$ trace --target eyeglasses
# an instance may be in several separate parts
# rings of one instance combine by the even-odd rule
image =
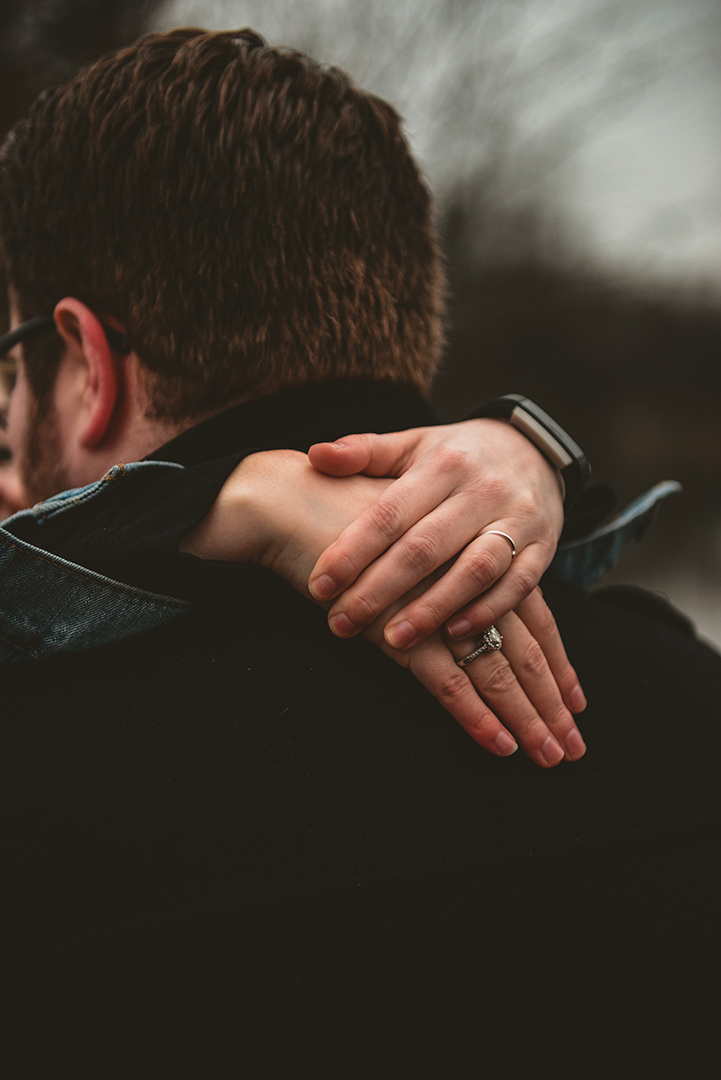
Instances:
[[[15,360],[7,355],[12,348],[19,344],[56,331],[54,316],[38,316],[26,321],[4,335],[0,335],[0,394],[7,397],[12,393],[16,381],[17,367]],[[132,345],[124,333],[102,324],[108,342],[113,349],[127,355],[132,351]]]

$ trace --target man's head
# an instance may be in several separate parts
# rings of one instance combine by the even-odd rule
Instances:
[[[61,298],[71,296],[127,332],[146,379],[149,416],[182,425],[237,401],[293,384],[343,377],[389,378],[426,389],[440,350],[443,277],[431,222],[429,195],[403,139],[397,115],[388,104],[358,89],[344,74],[289,50],[268,48],[252,31],[212,34],[197,30],[180,30],[144,38],[85,67],[69,84],[43,93],[0,150],[0,240],[20,320],[50,313]],[[42,403],[53,384],[60,342],[45,340],[26,346],[27,375],[32,393]]]

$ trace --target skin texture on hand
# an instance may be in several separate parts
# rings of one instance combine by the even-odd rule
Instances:
[[[399,596],[366,627],[364,634],[396,662],[410,670],[477,742],[496,755],[507,756],[520,746],[537,764],[546,767],[582,756],[586,749],[568,707],[579,682],[568,660],[551,615],[537,590],[497,623],[505,639],[502,652],[482,656],[462,670],[455,662],[475,649],[473,638],[449,642],[438,629],[414,646],[401,652],[390,646],[383,633],[385,623],[407,604],[431,589],[446,568],[440,568],[428,578],[414,583],[409,596]],[[390,480],[360,476],[335,479],[314,471],[305,455],[290,450],[252,454],[233,472],[205,520],[184,538],[181,548],[203,557],[258,563],[280,575],[307,597],[308,575],[320,552],[394,484]]]
[[[397,598],[452,557],[455,561],[445,574],[421,596],[400,610],[385,627],[386,641],[396,648],[405,648],[423,639],[448,620],[451,635],[460,639],[485,629],[531,594],[553,557],[564,519],[558,474],[524,436],[502,420],[482,419],[385,435],[358,435],[311,447],[309,458],[314,467],[332,476],[360,474],[398,478],[367,511],[356,519],[321,556],[311,574],[310,591],[318,600],[334,600],[328,622],[336,635],[348,638],[368,625]],[[498,531],[513,538],[517,554],[513,560],[510,543]]]

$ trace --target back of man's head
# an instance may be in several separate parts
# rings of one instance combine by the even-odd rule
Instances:
[[[149,373],[153,416],[179,421],[223,408],[235,400],[299,383],[343,377],[374,377],[427,387],[440,351],[443,274],[430,216],[430,197],[402,135],[398,116],[387,103],[358,89],[344,73],[287,49],[270,48],[252,31],[213,33],[188,28],[146,37],[85,67],[66,85],[43,93],[0,150],[0,236],[20,318],[49,313],[61,297],[73,294],[98,313],[120,320]],[[41,343],[27,347],[28,376],[39,397],[52,379],[52,350]]]

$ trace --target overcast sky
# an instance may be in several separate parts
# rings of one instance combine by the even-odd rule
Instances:
[[[579,226],[596,257],[619,269],[631,268],[662,277],[721,285],[721,6],[720,0],[392,0],[168,0],[157,20],[159,29],[188,23],[216,28],[254,27],[272,43],[295,45],[347,70],[364,86],[391,100],[404,115],[413,144],[439,197],[500,152],[508,198],[522,198],[524,186],[536,188]]]

